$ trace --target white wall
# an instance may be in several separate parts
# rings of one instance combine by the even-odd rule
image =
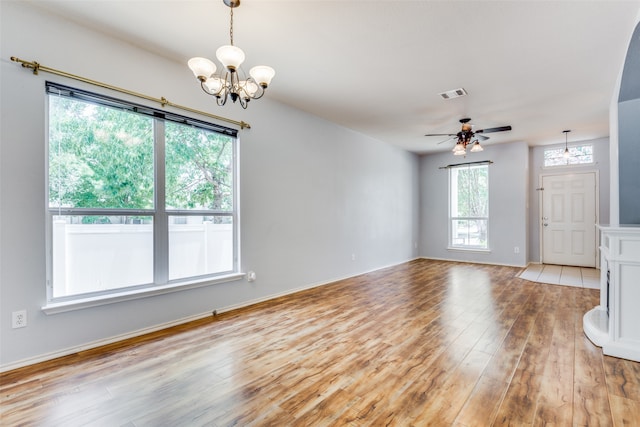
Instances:
[[[487,145],[483,152],[469,154],[464,158],[454,156],[449,152],[423,156],[420,163],[421,213],[421,255],[430,258],[521,266],[526,265],[527,257],[526,237],[527,232],[528,150],[527,144],[522,141],[509,144]],[[448,170],[439,168],[446,165],[484,160],[490,160],[495,162],[489,166],[489,252],[485,253],[480,252],[447,250],[448,242]],[[519,247],[519,253],[514,253],[514,247]]]
[[[580,165],[561,167],[544,168],[544,149],[564,147],[565,143],[554,145],[530,147],[530,178],[529,191],[530,199],[528,239],[529,243],[529,262],[539,263],[541,259],[540,248],[540,200],[541,196],[540,192],[534,189],[541,187],[540,180],[541,174],[567,173],[577,172],[598,171],[599,181],[599,205],[598,218],[599,224],[609,224],[610,180],[609,138],[603,138],[587,141],[572,141],[570,145],[593,144],[593,151],[594,165]]]
[[[283,293],[406,261],[417,256],[419,214],[419,157],[270,100],[268,94],[245,111],[236,106],[217,107],[201,92],[186,64],[172,62],[39,11],[22,2],[1,2],[0,229],[0,369],[7,369],[128,334]],[[253,128],[240,132],[242,270],[255,270],[258,279],[251,284],[243,280],[47,316],[39,308],[45,304],[45,79],[64,82],[61,78],[45,73],[36,76],[8,59],[12,56],[38,61],[44,65],[181,104],[250,123]],[[11,329],[11,311],[27,309],[28,327]],[[69,85],[82,86],[69,80]]]

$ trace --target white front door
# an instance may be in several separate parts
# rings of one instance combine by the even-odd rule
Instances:
[[[542,176],[542,262],[546,264],[552,264],[591,267],[596,267],[596,176],[595,172]]]

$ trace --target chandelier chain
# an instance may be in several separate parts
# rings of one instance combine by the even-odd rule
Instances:
[[[233,40],[233,7],[230,7],[230,43],[232,46],[234,45]]]

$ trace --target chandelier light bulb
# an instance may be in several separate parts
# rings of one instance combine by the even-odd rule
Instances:
[[[204,81],[215,73],[217,67],[212,61],[206,58],[199,57],[195,57],[188,60],[188,65],[194,74],[200,81]]]
[[[243,51],[239,48],[235,46],[229,45],[225,45],[217,49],[216,54],[217,59],[222,63],[225,68],[232,72],[235,72],[245,60],[245,55]]]
[[[571,155],[568,149],[568,133],[572,131],[570,130],[564,130],[563,132],[565,135],[565,149],[563,154],[563,158],[568,159],[572,156]]]
[[[264,88],[267,88],[275,74],[274,69],[268,66],[261,65],[259,66],[252,67],[249,73],[251,77],[255,80],[255,82]]]
[[[224,86],[224,82],[219,78],[214,76],[209,78],[204,82],[204,86],[206,87],[207,92],[213,95],[219,95],[221,91]]]
[[[247,99],[253,98],[258,91],[259,89],[258,85],[254,82],[250,80],[240,81],[240,86],[243,90],[245,93],[243,97]]]

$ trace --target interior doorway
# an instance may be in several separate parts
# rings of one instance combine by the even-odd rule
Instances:
[[[541,259],[543,264],[551,264],[586,267],[596,267],[597,247],[597,235],[596,230],[598,206],[597,191],[597,172],[593,172],[546,175],[541,175],[542,198],[541,205]]]

